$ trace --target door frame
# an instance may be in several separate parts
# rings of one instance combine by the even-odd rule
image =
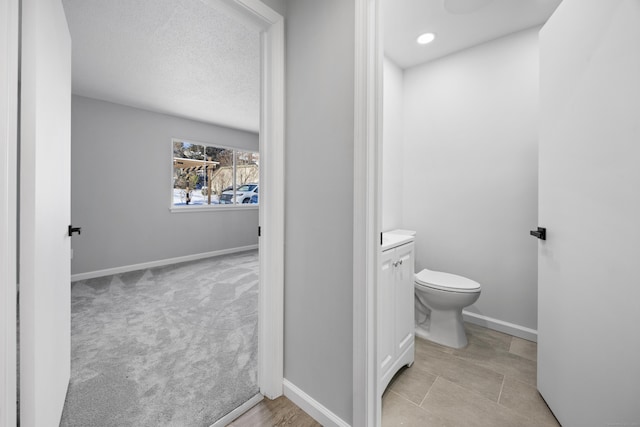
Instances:
[[[17,425],[17,367],[16,363],[17,351],[17,243],[17,173],[18,103],[19,23],[19,0],[2,0],[0,4],[0,57],[6,58],[0,69],[0,172],[0,237],[0,302],[0,425]]]
[[[271,399],[281,396],[283,392],[284,366],[284,176],[284,139],[285,119],[284,96],[285,85],[284,76],[284,18],[259,0],[221,0],[230,12],[261,32],[261,96],[259,148],[261,158],[260,173],[260,188],[259,223],[261,234],[259,238],[259,322],[258,355],[258,383],[261,394]]]
[[[354,132],[354,176],[353,295],[353,426],[381,426],[381,395],[378,391],[377,352],[376,299],[380,258],[381,206],[381,172],[382,114],[382,47],[379,0],[355,0],[355,78],[354,111],[355,115]]]
[[[259,241],[260,254],[259,349],[259,385],[261,393],[270,398],[282,395],[284,348],[283,341],[284,285],[284,135],[284,18],[258,0],[222,0],[241,15],[251,18],[261,30],[262,46],[260,150],[265,161],[261,171],[261,188],[260,225],[265,232]],[[0,228],[3,238],[0,247],[0,295],[4,303],[0,317],[0,403],[2,408],[0,424],[15,425],[17,417],[16,315],[17,297],[17,179],[18,101],[19,27],[19,2],[15,0],[2,0],[0,7],[4,32],[0,33],[0,51],[7,61],[0,74],[0,162],[4,179],[0,191]]]

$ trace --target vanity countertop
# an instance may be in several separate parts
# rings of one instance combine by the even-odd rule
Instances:
[[[382,245],[381,250],[383,251],[414,241],[415,237],[415,234],[404,230],[393,230],[395,231],[384,232],[383,234]]]

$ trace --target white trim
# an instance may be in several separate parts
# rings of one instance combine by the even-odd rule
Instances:
[[[286,379],[283,380],[284,390],[284,395],[308,414],[324,427],[350,427],[350,425],[324,406]]]
[[[0,242],[0,426],[11,426],[17,424],[16,402],[17,398],[17,368],[16,364],[17,352],[16,344],[17,270],[16,260],[17,254],[16,236],[17,224],[17,168],[18,86],[19,6],[17,0],[3,0],[0,4],[0,55],[3,59],[0,63]]]
[[[284,19],[279,15],[259,1],[247,0],[237,1],[270,25],[262,34],[262,68],[261,124],[259,144],[261,160],[260,171],[260,203],[259,222],[262,232],[259,241],[260,265],[259,320],[259,355],[258,378],[261,393],[272,400],[283,394],[284,360],[284,247],[285,225],[285,109],[284,104],[285,82]]]
[[[379,154],[381,137],[382,85],[382,63],[378,0],[356,0],[355,45],[355,60],[354,189],[354,211],[353,262],[354,266],[353,315],[353,426],[379,426],[381,419],[381,394],[377,390],[377,353],[375,299],[378,278],[379,250],[379,234],[381,230],[379,194],[380,183],[379,164]]]
[[[223,205],[214,204],[210,205],[207,205],[170,207],[169,210],[173,213],[182,213],[205,212],[222,212],[227,211],[250,210],[255,210],[259,209],[259,204],[235,204],[225,204]]]
[[[249,152],[255,153],[259,153],[259,149],[250,148],[246,148],[235,146],[228,145],[209,142],[189,138],[171,137],[172,147],[174,142],[183,142],[194,145],[200,145],[229,150]],[[240,130],[240,131],[251,134],[258,135],[258,132],[252,131]],[[172,158],[173,156],[173,150],[172,152]],[[235,129],[233,128],[227,128],[230,129]]]
[[[130,265],[94,271],[75,274],[71,275],[71,281],[73,282],[101,277],[157,267],[197,260],[218,256],[252,250],[258,249],[258,245],[250,245],[246,246],[202,253],[189,255],[165,259]]]
[[[254,406],[264,399],[264,398],[261,394],[257,394],[246,402],[214,423],[209,427],[225,427],[248,411]]]
[[[508,322],[463,310],[463,319],[467,322],[481,326],[527,340],[537,342],[538,333],[537,330],[532,329]]]
[[[214,7],[222,10],[227,14],[240,20],[249,27],[255,29],[260,32],[267,31],[282,18],[280,15],[260,0],[202,0],[214,5]]]

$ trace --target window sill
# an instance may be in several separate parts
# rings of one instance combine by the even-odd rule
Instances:
[[[181,213],[204,212],[217,212],[228,211],[251,210],[259,210],[259,204],[241,205],[227,205],[219,206],[221,205],[203,206],[188,206],[170,207],[169,209],[171,213]]]

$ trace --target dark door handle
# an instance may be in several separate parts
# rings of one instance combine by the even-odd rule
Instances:
[[[69,225],[68,228],[68,236],[70,237],[75,233],[81,234],[81,227],[72,227],[72,225]]]
[[[529,234],[542,240],[546,240],[546,228],[540,227],[538,227],[537,230],[531,230]]]

